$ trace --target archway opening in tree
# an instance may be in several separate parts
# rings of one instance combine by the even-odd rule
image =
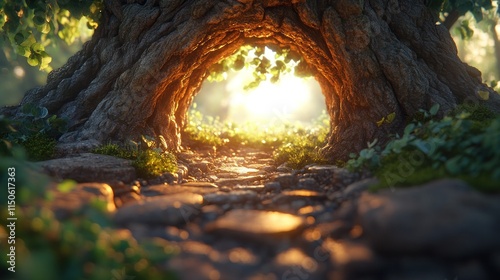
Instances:
[[[289,50],[276,52],[268,47],[260,47],[244,46],[233,55],[224,59],[210,69],[219,68],[219,71],[210,73],[209,77],[203,83],[199,92],[195,97],[191,109],[199,110],[203,115],[215,117],[223,121],[241,123],[250,122],[261,125],[263,129],[270,125],[297,122],[304,124],[309,123],[326,112],[325,100],[320,86],[314,78],[301,73],[298,65],[302,58],[296,54],[290,54]]]
[[[300,151],[308,154],[294,159],[297,166],[313,158],[319,158],[319,149],[325,145],[330,126],[325,104],[325,97],[318,82],[311,76],[307,66],[302,57],[288,48],[244,45],[233,54],[212,65],[208,70],[208,77],[202,84],[189,109],[185,128],[182,134],[182,142],[184,146],[192,148],[207,144],[217,147],[226,147],[239,149],[243,146],[278,151],[275,155],[281,153],[281,158]],[[283,146],[287,146],[286,153]]]

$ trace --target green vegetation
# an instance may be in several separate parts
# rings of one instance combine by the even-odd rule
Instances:
[[[320,147],[324,146],[329,129],[329,117],[325,112],[316,120],[311,124],[305,126],[295,123],[288,123],[279,125],[273,124],[247,123],[241,124],[237,124],[229,122],[223,122],[216,118],[204,116],[195,108],[190,111],[188,115],[188,124],[184,131],[184,139],[193,146],[202,145],[206,146],[238,148],[248,146],[246,147],[258,148],[272,151],[277,164],[287,163],[290,167],[299,168],[311,163],[315,163],[324,162],[324,159],[320,157],[318,151]]]
[[[121,147],[116,144],[107,144],[97,148],[93,152],[95,153],[119,157],[121,158],[133,160],[133,165],[136,169],[139,177],[144,178],[151,178],[159,176],[167,172],[175,172],[177,168],[177,162],[175,157],[172,153],[165,152],[158,148],[155,141],[143,136],[142,145],[133,142],[126,147]]]
[[[46,47],[52,43],[57,37],[70,44],[81,34],[80,20],[85,19],[88,29],[96,29],[101,13],[104,6],[102,0],[87,0],[71,1],[63,0],[45,1],[41,0],[25,1],[4,0],[0,2],[0,44],[3,48],[7,58],[14,58],[17,56],[24,56],[30,66],[39,66],[40,69],[51,69],[49,65],[52,60],[51,55],[46,52]]]
[[[35,161],[40,161],[52,158],[53,157],[56,145],[56,140],[43,133],[39,133],[30,135],[27,139],[19,143],[26,149],[28,159]]]
[[[160,271],[159,267],[175,250],[149,242],[138,244],[128,231],[113,229],[105,206],[106,202],[96,199],[89,208],[65,220],[57,220],[49,206],[53,196],[48,188],[50,179],[38,173],[26,159],[24,150],[21,146],[12,144],[4,138],[0,141],[0,180],[5,183],[4,191],[7,191],[7,182],[13,183],[15,187],[16,205],[15,209],[16,223],[16,278],[21,279],[39,280],[52,279],[123,279],[127,276],[136,279],[173,279],[174,275]],[[0,249],[0,268],[5,274],[10,266],[8,262],[11,244],[4,243],[8,239],[2,239]],[[1,195],[0,200],[0,219],[5,221],[9,216],[7,204],[8,195]],[[0,132],[13,130],[5,119],[0,119]],[[74,185],[69,182],[62,182],[58,187],[60,191],[70,191]],[[9,232],[3,223],[0,227],[0,236],[7,236]]]
[[[484,107],[469,105],[462,105],[439,121],[434,118],[439,107],[435,106],[428,112],[421,112],[426,121],[413,121],[406,127],[402,136],[396,136],[383,148],[375,143],[369,143],[368,148],[361,151],[358,155],[352,154],[347,167],[354,170],[366,169],[372,171],[381,181],[375,188],[382,188],[396,186],[405,186],[421,184],[436,179],[445,177],[460,178],[482,191],[500,191],[500,149],[500,118]]]
[[[0,115],[0,141],[3,143],[0,148],[5,155],[10,155],[8,147],[12,145],[18,145],[24,147],[28,159],[34,161],[46,160],[52,158],[55,150],[56,143],[56,139],[66,131],[66,121],[54,115],[49,115],[47,109],[43,107],[35,106],[31,104],[27,104],[22,107],[21,113],[16,120],[11,120]]]

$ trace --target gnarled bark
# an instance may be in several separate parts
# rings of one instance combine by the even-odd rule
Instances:
[[[459,61],[454,43],[445,27],[437,25],[432,15],[426,8],[423,0],[317,0],[275,0],[271,1],[243,0],[214,1],[210,0],[137,0],[133,1],[110,1],[103,17],[103,21],[89,43],[64,66],[50,74],[46,85],[28,92],[22,103],[33,102],[48,108],[49,112],[70,119],[70,130],[59,139],[61,143],[121,141],[142,135],[164,135],[169,149],[176,150],[181,145],[180,133],[185,121],[186,113],[194,95],[198,92],[210,66],[237,50],[241,45],[249,43],[259,45],[274,44],[293,49],[301,54],[313,70],[325,96],[327,108],[331,118],[331,133],[328,144],[323,150],[333,159],[346,159],[350,152],[358,151],[375,138],[383,140],[390,134],[400,131],[405,121],[421,108],[428,109],[435,103],[440,104],[442,112],[454,107],[457,103],[467,101],[485,105],[499,112],[500,98],[492,92],[487,103],[477,95],[480,90],[491,90],[482,84],[479,71]],[[394,120],[379,127],[376,122],[392,113],[397,114]]]

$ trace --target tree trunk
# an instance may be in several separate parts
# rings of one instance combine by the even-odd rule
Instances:
[[[421,108],[428,109],[435,103],[440,104],[441,114],[464,101],[485,105],[499,112],[500,98],[482,83],[479,71],[460,62],[455,45],[445,27],[436,25],[432,13],[424,6],[424,0],[290,0],[236,0],[221,1],[203,0],[117,0],[108,2],[102,22],[91,40],[61,68],[51,73],[45,86],[28,91],[22,103],[35,103],[48,108],[49,112],[68,119],[71,129],[58,140],[66,147],[76,146],[80,143],[94,144],[138,138],[140,135],[163,136],[169,149],[176,150],[181,146],[180,134],[185,122],[186,114],[194,95],[198,92],[210,66],[236,51],[243,44],[265,45],[272,44],[290,48],[300,53],[314,71],[315,76],[321,86],[331,120],[331,133],[327,146],[322,150],[333,160],[345,160],[349,154],[365,147],[367,142],[375,139],[386,140],[388,135],[401,131],[405,122]],[[392,122],[378,126],[376,122],[392,113],[397,115]],[[485,102],[477,95],[480,90],[491,91],[489,102]]]

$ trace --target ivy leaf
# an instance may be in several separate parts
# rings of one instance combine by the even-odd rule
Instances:
[[[434,104],[431,108],[429,112],[431,115],[432,116],[436,116],[437,113],[440,107],[440,105],[438,104]]]
[[[408,124],[405,128],[404,133],[405,135],[409,135],[415,128],[416,127],[414,123],[412,123]]]

